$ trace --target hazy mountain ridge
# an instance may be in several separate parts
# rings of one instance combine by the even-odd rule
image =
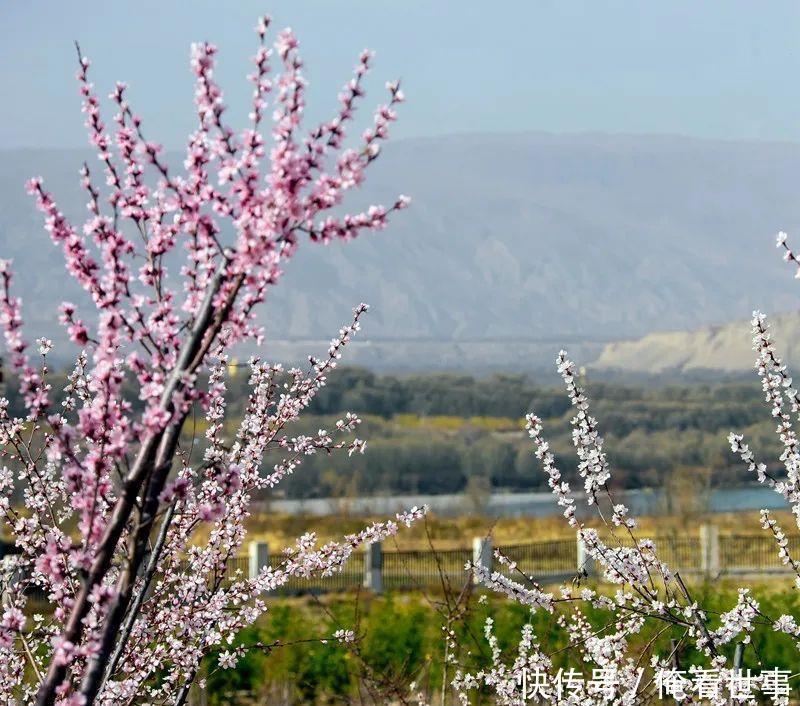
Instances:
[[[386,232],[368,234],[353,243],[319,246],[305,242],[269,301],[266,323],[269,340],[328,339],[348,317],[351,308],[362,300],[372,304],[363,335],[372,341],[405,341],[398,356],[411,367],[430,367],[431,350],[415,350],[414,340],[453,342],[453,366],[459,368],[458,347],[481,341],[608,341],[672,329],[686,329],[743,318],[757,305],[771,311],[789,310],[796,302],[789,274],[772,246],[772,233],[781,228],[800,232],[800,201],[795,197],[800,175],[800,145],[750,142],[721,142],[664,136],[528,134],[470,135],[401,141],[388,145],[362,192],[349,202],[355,208],[373,201],[388,203],[400,192],[413,196],[412,208],[396,216]],[[19,150],[0,154],[0,257],[12,257],[33,335],[52,331],[58,300],[86,301],[66,277],[59,252],[50,242],[22,185],[29,176],[40,174],[67,216],[82,217],[84,200],[76,175],[84,157],[98,174],[101,169],[89,151]],[[530,367],[550,366],[554,344],[544,346],[541,360],[530,360]],[[463,364],[493,352],[476,347]],[[509,352],[509,367],[530,357]],[[597,363],[612,360],[605,351]]]

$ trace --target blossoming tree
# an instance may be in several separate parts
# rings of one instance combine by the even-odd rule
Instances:
[[[0,265],[0,317],[12,367],[19,379],[27,416],[14,419],[5,400],[0,403],[0,437],[6,464],[0,472],[0,513],[20,552],[6,563],[0,612],[0,699],[1,703],[72,704],[184,703],[204,653],[223,647],[266,609],[264,594],[295,576],[326,575],[341,568],[356,546],[396,532],[397,521],[375,524],[341,541],[320,546],[313,535],[301,537],[278,568],[265,568],[257,577],[227,575],[228,560],[241,548],[251,493],[278,484],[307,454],[363,451],[364,442],[351,436],[360,420],[348,413],[331,432],[291,436],[288,429],[322,387],[367,309],[361,304],[322,358],[310,358],[308,370],[287,370],[254,358],[250,364],[250,394],[242,422],[231,443],[224,438],[226,357],[234,345],[262,339],[255,314],[303,238],[323,243],[386,227],[388,217],[409,203],[402,195],[388,208],[376,205],[356,214],[325,215],[364,180],[367,168],[377,157],[403,95],[398,82],[387,83],[389,97],[354,148],[343,147],[363,92],[362,81],[371,64],[370,52],[362,52],[353,77],[341,92],[338,114],[307,133],[301,133],[306,87],[296,39],[289,29],[279,33],[272,49],[267,44],[268,18],[258,21],[250,126],[239,135],[227,124],[222,93],[214,77],[216,47],[205,42],[192,47],[197,129],[190,135],[182,172],[166,164],[160,146],[146,138],[142,122],[129,105],[123,83],[109,95],[117,110],[110,130],[102,120],[100,102],[88,77],[90,62],[79,53],[78,78],[88,133],[104,176],[98,180],[86,163],[79,173],[87,198],[88,218],[81,228],[71,225],[38,177],[27,184],[54,243],[62,249],[67,271],[84,289],[91,314],[64,301],[60,320],[81,352],[59,404],[48,380],[49,340],[38,340],[38,358],[23,337],[21,302],[13,293],[11,264]],[[186,417],[199,407],[208,422],[203,460],[196,464],[180,440]],[[46,593],[53,612],[27,619],[26,597],[34,587]],[[397,519],[408,524],[422,513],[415,508]],[[203,542],[192,541],[200,525],[210,528]],[[260,468],[267,452],[277,454],[264,474]],[[271,110],[271,143],[262,134]],[[133,385],[138,400],[125,396],[123,385]],[[227,652],[220,661],[234,664],[236,652]]]
[[[380,540],[422,516],[418,508],[321,547],[313,534],[302,536],[278,565],[246,577],[227,570],[242,545],[252,492],[276,485],[311,453],[363,452],[364,442],[352,436],[361,421],[351,413],[313,436],[291,434],[291,427],[324,384],[367,309],[361,304],[321,358],[310,358],[308,370],[284,369],[256,358],[250,362],[250,391],[243,419],[232,440],[225,436],[225,375],[229,353],[236,344],[262,340],[255,314],[303,238],[324,243],[385,227],[390,214],[407,206],[406,198],[356,214],[325,215],[365,178],[404,96],[398,83],[387,83],[389,96],[354,150],[343,147],[372,57],[363,52],[334,118],[301,135],[306,89],[296,40],[289,30],[279,33],[273,50],[266,46],[268,19],[258,22],[251,125],[238,136],[229,126],[214,69],[216,48],[204,43],[191,48],[198,127],[189,140],[183,172],[172,171],[128,104],[123,83],[110,94],[116,109],[113,130],[107,129],[80,49],[78,78],[89,135],[103,172],[102,186],[85,164],[80,173],[89,215],[80,230],[67,221],[39,178],[28,183],[52,239],[63,251],[67,270],[88,295],[90,315],[64,301],[60,321],[81,351],[62,395],[52,389],[47,369],[51,342],[40,338],[33,353],[24,338],[20,300],[13,294],[11,263],[0,261],[0,324],[25,403],[25,417],[12,417],[6,400],[0,401],[0,513],[19,550],[0,571],[0,703],[75,706],[93,704],[184,704],[203,657],[215,650],[221,668],[232,668],[247,646],[235,642],[237,633],[266,610],[265,595],[296,576],[328,575],[340,569],[360,543]],[[528,415],[527,428],[558,505],[613,592],[577,585],[546,591],[498,552],[499,571],[469,566],[479,582],[534,611],[546,611],[569,636],[569,647],[598,677],[588,682],[554,670],[554,653],[526,624],[514,659],[508,663],[487,620],[490,666],[474,672],[459,662],[460,646],[449,622],[445,631],[445,659],[455,696],[466,705],[477,690],[491,690],[499,704],[527,704],[531,696],[519,690],[525,675],[548,678],[533,682],[539,701],[568,704],[642,703],[663,692],[679,703],[756,703],[736,682],[729,646],[747,642],[758,623],[800,641],[800,628],[794,615],[767,616],[746,588],[729,611],[711,618],[678,573],[660,559],[654,542],[636,535],[636,521],[610,491],[611,468],[574,365],[562,351],[557,362],[575,411],[572,427],[586,502],[603,519],[605,536],[582,521],[536,414]],[[731,447],[764,484],[787,499],[800,525],[800,445],[795,427],[800,410],[800,396],[777,352],[764,317],[756,312],[752,321],[759,376],[783,446],[784,476],[772,477],[739,434],[730,434]],[[658,621],[681,634],[672,654],[650,655],[650,667],[670,675],[668,683],[643,676],[642,655],[632,654],[628,641],[649,621]],[[691,642],[706,657],[718,680],[685,679],[675,660],[678,644]],[[200,462],[182,443],[185,421],[197,409],[206,417],[206,440]],[[779,556],[800,580],[800,559],[790,556],[785,533],[766,510],[761,524],[776,540]],[[788,691],[767,671],[758,682],[773,703],[788,703]],[[31,617],[27,600],[32,590],[44,591],[53,610]],[[603,630],[594,629],[583,606],[609,614]],[[777,239],[788,260],[800,266],[783,232]],[[269,105],[272,125],[269,152],[263,134]],[[408,702],[427,702],[412,686]],[[340,630],[334,637],[349,644],[353,634]],[[443,679],[442,704],[451,693]]]
[[[796,615],[767,615],[749,588],[739,588],[737,603],[719,615],[711,615],[695,598],[680,573],[660,559],[655,541],[638,536],[637,523],[625,505],[616,501],[609,484],[612,474],[597,420],[591,416],[588,398],[580,385],[576,366],[562,350],[556,362],[575,412],[571,422],[586,513],[599,515],[604,536],[578,517],[576,496],[563,475],[545,438],[542,420],[534,414],[527,415],[527,430],[557,504],[585,550],[587,559],[598,566],[603,579],[617,589],[611,592],[580,584],[583,577],[555,592],[545,590],[500,552],[494,554],[501,568],[491,573],[479,564],[467,566],[490,589],[537,612],[548,612],[568,637],[568,649],[578,666],[587,664],[593,677],[585,680],[579,669],[554,669],[554,659],[559,650],[539,640],[530,622],[524,626],[514,659],[509,662],[498,644],[491,618],[486,620],[485,635],[490,651],[488,667],[472,671],[459,663],[459,648],[453,631],[446,632],[446,660],[455,672],[451,685],[460,703],[466,705],[477,690],[490,690],[499,704],[519,706],[535,700],[558,704],[643,704],[667,700],[687,704],[789,704],[791,679],[798,675],[766,665],[757,676],[741,670],[741,649],[750,642],[756,627],[791,637],[800,651],[800,627]],[[759,482],[784,497],[800,529],[800,443],[795,425],[800,421],[800,395],[777,350],[764,315],[755,311],[751,322],[756,370],[783,449],[780,458],[784,473],[777,478],[757,459],[741,434],[729,434],[732,452],[740,457]],[[795,575],[795,588],[800,589],[800,558],[791,555],[787,535],[768,510],[761,510],[761,526],[775,541],[778,558]],[[630,640],[655,622],[679,636],[667,653],[636,654]],[[690,645],[707,660],[707,666],[680,667],[677,652]],[[797,266],[796,276],[800,279],[800,256],[789,247],[786,232],[776,238],[785,260]],[[587,616],[587,606],[607,617],[604,627],[598,629]],[[601,504],[612,509],[604,513]]]

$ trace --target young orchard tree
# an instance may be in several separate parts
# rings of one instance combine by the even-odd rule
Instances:
[[[250,393],[243,419],[233,441],[225,441],[225,375],[229,349],[244,342],[262,341],[255,314],[303,239],[325,244],[386,227],[389,215],[407,206],[407,197],[354,214],[325,215],[364,180],[367,168],[378,156],[403,95],[398,82],[387,83],[389,98],[353,148],[343,147],[371,64],[371,53],[362,52],[353,77],[341,91],[337,115],[306,133],[301,133],[306,88],[297,41],[289,29],[278,33],[272,49],[267,46],[268,17],[258,22],[250,126],[239,135],[227,124],[222,92],[214,77],[216,47],[204,42],[191,47],[198,128],[190,135],[182,172],[169,167],[128,103],[125,84],[117,84],[110,96],[116,109],[111,130],[102,120],[99,100],[88,77],[90,62],[79,53],[78,79],[90,144],[96,149],[104,186],[85,163],[79,172],[89,214],[81,228],[69,223],[39,177],[27,183],[53,242],[62,249],[67,270],[85,292],[91,314],[68,302],[61,303],[61,321],[73,342],[82,348],[60,404],[56,404],[47,373],[48,339],[38,340],[38,358],[23,337],[21,302],[13,293],[11,264],[1,263],[0,317],[13,370],[18,376],[27,416],[13,419],[5,399],[0,407],[0,438],[8,465],[0,473],[0,512],[20,552],[7,564],[0,615],[0,702],[50,704],[183,704],[205,653],[224,650],[239,631],[266,610],[264,595],[296,576],[327,575],[340,569],[358,545],[383,538],[421,515],[418,509],[320,547],[313,533],[300,538],[279,567],[264,569],[257,577],[226,576],[228,561],[242,546],[251,493],[274,486],[310,453],[363,452],[364,442],[351,436],[360,420],[349,413],[329,432],[291,437],[287,431],[324,384],[367,309],[361,305],[321,359],[310,358],[309,370],[289,370],[254,359],[250,362]],[[208,420],[203,462],[193,463],[180,438],[188,414],[199,406]],[[34,588],[46,593],[52,609],[29,619],[25,596]],[[135,387],[140,413],[122,393],[128,383]],[[266,452],[278,453],[267,475],[259,473]],[[221,653],[220,662],[230,667],[242,652]],[[269,146],[265,134],[266,115],[272,115]],[[206,539],[192,541],[201,525]],[[166,262],[183,264],[168,273]],[[10,499],[22,495],[24,508]]]
[[[570,421],[587,514],[597,513],[605,530],[605,538],[578,517],[575,498],[543,434],[543,421],[534,414],[527,415],[527,429],[556,501],[604,581],[617,586],[614,593],[580,585],[583,577],[555,592],[546,591],[499,551],[494,554],[501,568],[490,573],[481,565],[467,566],[487,587],[536,612],[547,612],[569,639],[566,649],[539,641],[531,622],[524,626],[516,653],[510,661],[501,649],[490,618],[486,620],[485,635],[489,648],[489,664],[479,671],[459,662],[460,648],[453,631],[446,633],[447,659],[456,675],[450,684],[458,701],[466,706],[475,692],[489,690],[499,704],[518,706],[531,703],[532,694],[546,703],[577,705],[658,703],[665,699],[684,704],[789,704],[791,676],[765,663],[760,673],[741,672],[734,644],[747,645],[756,629],[790,636],[800,652],[800,627],[796,615],[767,616],[748,588],[739,588],[737,603],[716,616],[697,603],[679,572],[660,559],[655,541],[637,536],[637,523],[623,503],[617,503],[610,488],[611,470],[597,422],[591,415],[588,398],[580,385],[576,365],[561,350],[556,362],[576,414]],[[763,313],[753,312],[752,329],[757,371],[783,448],[780,460],[784,472],[777,478],[754,455],[741,434],[729,434],[732,451],[744,461],[759,481],[786,499],[800,529],[800,441],[795,427],[800,420],[800,395],[776,349]],[[776,542],[779,559],[796,577],[795,588],[800,590],[800,558],[790,555],[787,535],[767,510],[761,510],[761,526]],[[630,639],[655,622],[657,637],[668,631],[677,638],[667,653],[655,653],[652,639],[643,653],[632,651]],[[705,667],[679,665],[678,653],[690,646],[707,659]],[[800,257],[788,247],[786,233],[780,232],[777,243],[800,275]],[[556,658],[565,651],[573,657],[571,669],[555,668]],[[589,620],[586,606],[606,617],[600,628]],[[604,513],[601,500],[612,509]]]

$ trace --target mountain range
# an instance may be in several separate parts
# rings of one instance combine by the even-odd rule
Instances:
[[[669,136],[522,133],[518,134],[473,134],[390,142],[351,205],[356,209],[373,202],[390,203],[399,192],[412,196],[412,207],[394,217],[387,231],[368,234],[351,243],[303,244],[266,306],[267,355],[297,356],[300,347],[329,338],[349,316],[351,308],[362,300],[372,304],[356,361],[405,369],[536,369],[549,365],[560,345],[570,344],[599,369],[631,366],[653,370],[710,364],[706,353],[738,340],[736,326],[703,330],[746,318],[755,307],[770,312],[790,312],[797,304],[790,271],[774,248],[774,233],[781,228],[800,237],[800,145],[759,142],[725,142]],[[41,227],[41,218],[22,188],[27,177],[40,174],[66,214],[74,219],[85,212],[76,172],[89,150],[41,150],[0,151],[0,257],[12,257],[33,335],[52,334],[57,302],[65,297],[80,302],[82,294],[67,280],[60,254]],[[692,352],[701,338],[650,333],[702,329],[705,350]],[[744,326],[742,347],[749,348],[749,334]]]

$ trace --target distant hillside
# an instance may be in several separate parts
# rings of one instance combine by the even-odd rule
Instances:
[[[588,367],[601,372],[618,371],[656,375],[671,372],[689,373],[694,372],[735,373],[753,370],[755,356],[751,343],[750,322],[743,320],[716,327],[705,327],[690,331],[658,332],[649,334],[639,339],[606,344],[597,359]],[[784,361],[800,367],[800,314],[785,314],[769,318],[777,348]]]
[[[800,145],[708,141],[660,136],[558,135],[532,133],[505,135],[470,135],[402,141],[389,145],[355,204],[390,201],[399,191],[413,196],[413,207],[396,218],[386,232],[367,235],[355,243],[318,246],[305,242],[270,301],[265,319],[270,341],[328,339],[358,302],[367,301],[374,307],[365,321],[365,337],[395,348],[403,367],[435,367],[440,361],[431,349],[412,345],[417,340],[446,342],[453,367],[469,367],[475,359],[492,368],[491,350],[481,348],[480,341],[538,344],[498,358],[497,367],[549,366],[559,341],[601,342],[672,329],[686,329],[746,317],[755,306],[770,311],[791,310],[796,300],[790,276],[772,246],[772,234],[779,228],[800,233]],[[75,174],[86,153],[49,150],[0,152],[0,257],[13,257],[28,318],[36,325],[35,334],[51,329],[57,300],[65,296],[80,302],[83,296],[66,282],[60,256],[41,228],[41,220],[23,190],[24,179],[40,173],[68,216],[83,215],[83,200]]]

